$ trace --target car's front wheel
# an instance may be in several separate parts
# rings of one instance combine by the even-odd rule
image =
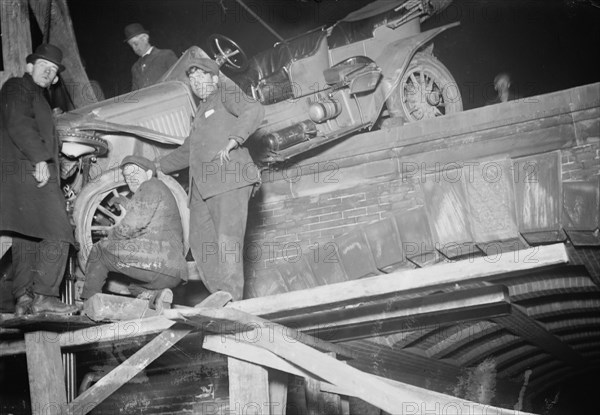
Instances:
[[[413,122],[462,111],[462,100],[458,86],[448,69],[437,59],[428,52],[417,52],[402,75],[398,85],[386,103],[391,117],[403,117],[406,122]]]

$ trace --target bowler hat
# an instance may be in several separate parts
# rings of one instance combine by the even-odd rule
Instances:
[[[137,23],[133,23],[128,25],[124,28],[125,40],[125,42],[129,41],[132,38],[140,34],[149,34],[149,33],[141,24]]]
[[[128,164],[133,164],[143,168],[145,170],[151,170],[154,175],[156,175],[156,166],[154,162],[144,157],[134,155],[130,155],[125,157],[122,161],[120,165],[121,168]]]
[[[58,72],[62,71],[66,68],[62,64],[63,53],[58,47],[51,44],[43,43],[36,48],[35,52],[31,54],[26,57],[26,62],[34,64],[37,59],[43,59],[52,62],[58,66]]]
[[[210,59],[206,58],[199,57],[197,58],[191,58],[188,63],[186,73],[189,77],[190,71],[193,67],[197,67],[207,73],[218,76],[219,72],[219,65],[214,61]]]

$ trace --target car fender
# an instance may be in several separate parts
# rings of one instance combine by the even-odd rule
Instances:
[[[401,39],[386,45],[382,52],[376,60],[377,64],[382,69],[383,78],[374,92],[374,104],[369,115],[370,122],[374,124],[382,110],[386,101],[398,85],[402,76],[406,70],[410,61],[416,52],[428,42],[436,36],[448,29],[458,26],[461,22],[454,22],[410,37]]]

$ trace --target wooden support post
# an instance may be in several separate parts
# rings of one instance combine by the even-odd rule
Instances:
[[[289,377],[287,373],[278,370],[270,369],[268,371],[270,406],[270,415],[286,415],[288,385]]]
[[[270,402],[269,387],[268,370],[264,367],[233,358],[229,357],[228,360],[229,385],[229,401],[230,399],[229,413],[233,415],[270,415]]]
[[[325,392],[321,390],[321,386],[322,382],[311,377],[306,377],[304,381],[305,383],[305,390],[307,409],[307,415],[318,415],[322,414],[333,415],[341,415],[341,403],[340,396],[334,393]],[[335,358],[335,353],[325,353],[329,356]]]
[[[58,413],[62,413],[67,403],[66,398],[65,378],[62,364],[60,348],[58,341],[59,334],[49,332],[40,331],[25,333],[25,342],[32,413],[35,414]]]
[[[25,72],[26,56],[30,54],[32,50],[29,20],[29,13],[27,0],[2,0],[0,3],[0,25],[2,29],[2,38],[1,36],[4,69],[0,73],[0,86],[8,79],[15,76],[21,76]]]

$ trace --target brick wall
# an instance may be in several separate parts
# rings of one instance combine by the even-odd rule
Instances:
[[[347,232],[362,224],[386,218],[391,212],[422,205],[422,197],[420,187],[413,181],[403,182],[401,178],[385,176],[379,182],[359,183],[352,187],[293,198],[283,197],[278,200],[261,203],[258,198],[251,202],[246,243],[246,273],[273,267],[279,261],[296,260],[298,255],[309,252],[321,244]]]
[[[562,177],[564,181],[589,180],[600,175],[600,142],[593,143],[582,145],[567,149],[562,150]]]

